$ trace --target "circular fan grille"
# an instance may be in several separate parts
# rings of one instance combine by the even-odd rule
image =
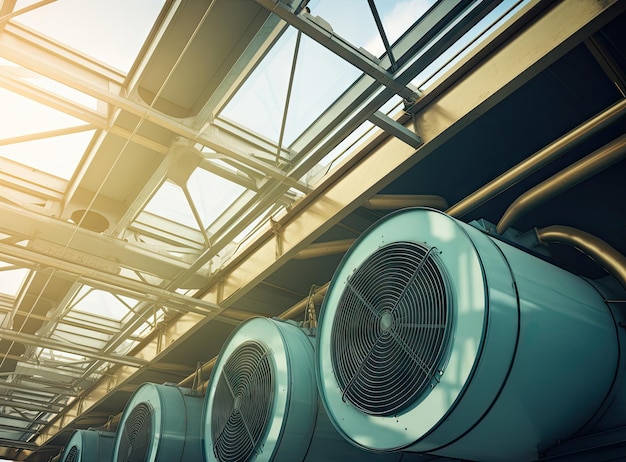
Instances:
[[[117,462],[143,462],[147,461],[149,449],[153,438],[153,431],[152,427],[153,423],[152,414],[155,410],[149,402],[141,402],[134,407],[126,419],[123,426],[119,444]]]
[[[260,441],[268,424],[274,397],[273,368],[267,349],[258,342],[248,341],[236,348],[226,361],[215,389],[214,403],[211,416],[211,426],[215,455],[218,460],[224,462],[250,460],[256,453]]]
[[[78,462],[79,458],[80,451],[76,445],[75,445],[70,448],[69,449],[66,455],[63,460],[63,462]]]
[[[448,340],[452,318],[448,278],[438,258],[436,248],[427,248],[417,243],[400,241],[381,247],[366,259],[348,280],[334,316],[331,333],[331,360],[343,398],[366,414],[388,416],[402,412],[415,402],[424,391],[437,379]]]

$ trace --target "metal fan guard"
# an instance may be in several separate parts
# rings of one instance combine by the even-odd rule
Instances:
[[[141,460],[147,460],[147,453],[149,449],[153,434],[151,414],[155,409],[147,402],[139,402],[132,410],[125,422],[122,430],[127,439],[122,441],[120,447],[125,450],[120,450],[118,454],[117,462],[127,462],[129,456],[128,447],[138,448],[135,444],[139,438],[144,435],[150,441],[146,441],[144,445],[140,446],[144,452],[142,453],[131,453],[135,462],[137,455],[142,456]]]
[[[215,399],[211,417],[211,430],[214,437],[214,455],[221,462],[250,461],[259,449],[259,445],[268,427],[274,399],[274,371],[268,348],[256,341],[247,341],[236,348],[225,363],[215,390]]]
[[[68,451],[66,456],[64,457],[63,462],[76,462],[80,459],[78,459],[80,452],[77,446],[73,445]]]
[[[437,256],[439,251],[414,242],[401,241],[381,246],[361,264],[348,279],[334,316],[331,333],[331,360],[343,399],[368,415],[390,416],[401,413],[410,407],[435,385],[440,374],[451,330],[452,313],[450,284],[445,269]]]

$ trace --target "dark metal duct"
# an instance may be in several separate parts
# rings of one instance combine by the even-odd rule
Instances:
[[[116,432],[112,462],[177,462],[202,460],[201,450],[201,431],[202,397],[195,391],[170,385],[160,385],[145,382],[133,393],[122,414]]]
[[[94,462],[109,461],[112,454],[115,434],[112,432],[108,432],[93,430],[75,430],[70,437],[66,445],[59,456],[59,462]]]

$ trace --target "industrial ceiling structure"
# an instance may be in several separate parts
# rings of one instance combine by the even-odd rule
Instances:
[[[144,382],[171,383],[202,389],[224,342],[239,323],[257,315],[314,322],[327,286],[345,251],[359,235],[392,210],[410,206],[434,207],[466,222],[481,220],[486,231],[511,239],[580,275],[619,286],[626,278],[612,263],[626,255],[626,118],[626,2],[615,0],[514,1],[446,0],[351,1],[299,0],[24,1],[5,0],[0,5],[0,459],[44,461],[57,454],[74,429],[113,426],[133,392]],[[592,258],[576,237],[586,236],[602,250]]]

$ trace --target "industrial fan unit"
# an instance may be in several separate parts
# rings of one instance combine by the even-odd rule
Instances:
[[[258,317],[250,319],[239,326],[225,343],[216,362],[208,386],[204,414],[204,455],[206,461],[234,462],[257,461],[328,461],[368,460],[397,461],[401,458],[396,454],[368,454],[345,441],[328,420],[319,401],[315,381],[313,340],[307,331],[290,322]]]
[[[201,436],[201,422],[203,397],[196,391],[171,385],[145,383],[134,392],[127,404],[120,419],[116,432],[112,462],[182,462],[202,460]]]
[[[480,461],[526,461],[538,459],[541,451],[576,433],[597,416],[616,378],[619,348],[616,324],[601,294],[590,282],[527,252],[435,210],[416,208],[394,212],[376,223],[353,244],[335,272],[321,310],[317,335],[316,372],[321,399],[332,423],[353,445],[372,451],[405,451]]]
[[[96,430],[86,430],[80,429],[73,432],[64,448],[60,454],[58,460],[60,462],[93,462],[110,461],[113,449],[115,433],[111,432]]]

